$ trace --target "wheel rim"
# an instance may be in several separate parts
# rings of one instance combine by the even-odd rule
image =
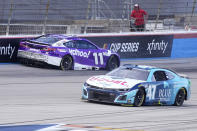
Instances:
[[[182,105],[185,97],[185,94],[183,90],[182,90],[178,93],[177,100],[177,105]]]
[[[143,103],[144,99],[144,95],[143,91],[139,90],[136,96],[135,101],[135,105],[137,106],[141,106]]]
[[[112,70],[118,67],[117,62],[115,58],[112,58],[111,62],[109,64],[109,69]]]
[[[65,57],[63,60],[63,61],[62,65],[64,70],[69,70],[72,66],[72,58],[68,57]]]
[[[139,103],[141,103],[143,99],[143,94],[140,92],[142,91],[140,91],[137,97],[138,104]]]

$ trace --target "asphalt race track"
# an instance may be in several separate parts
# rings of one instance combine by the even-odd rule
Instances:
[[[92,103],[81,100],[81,88],[85,80],[89,77],[93,75],[105,74],[107,71],[62,71],[57,69],[53,69],[33,67],[29,67],[18,64],[0,64],[0,126],[25,125],[53,124],[57,123],[88,126],[103,127],[102,130],[112,129],[117,130],[134,131],[138,130],[151,131],[181,131],[179,130],[193,131],[197,131],[197,58],[192,58],[190,59],[176,59],[144,60],[138,60],[122,61],[122,64],[125,63],[139,64],[156,66],[173,69],[179,73],[188,75],[190,77],[192,86],[192,95],[190,100],[185,102],[182,107],[168,106],[154,106],[132,107],[128,107],[108,104]]]

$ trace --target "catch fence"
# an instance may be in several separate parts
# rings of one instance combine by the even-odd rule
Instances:
[[[29,35],[54,34],[73,34],[96,33],[106,33],[111,32],[115,33],[122,32],[130,32],[130,15],[134,4],[138,3],[142,9],[144,9],[148,14],[148,20],[146,20],[145,29],[146,32],[151,31],[169,31],[186,30],[188,31],[197,29],[197,17],[196,0],[0,0],[0,35]]]

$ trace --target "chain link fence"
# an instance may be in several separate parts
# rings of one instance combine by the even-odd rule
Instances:
[[[52,34],[50,33],[59,34],[74,34],[91,33],[126,32],[130,32],[130,15],[133,8],[134,4],[138,3],[142,9],[144,9],[148,14],[148,19],[145,25],[145,31],[175,31],[179,30],[184,31],[197,30],[197,17],[196,0],[0,0],[0,35],[31,35]]]

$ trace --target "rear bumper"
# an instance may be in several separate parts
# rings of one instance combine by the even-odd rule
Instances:
[[[17,57],[21,58],[30,59],[43,62],[47,62],[48,56],[41,54],[33,52],[29,52],[21,50],[19,50],[18,53]]]
[[[18,53],[17,57],[19,58],[23,58],[37,61],[42,62],[56,66],[60,66],[61,60],[63,58],[52,56],[48,56],[50,55],[40,53],[27,51],[19,50]]]

